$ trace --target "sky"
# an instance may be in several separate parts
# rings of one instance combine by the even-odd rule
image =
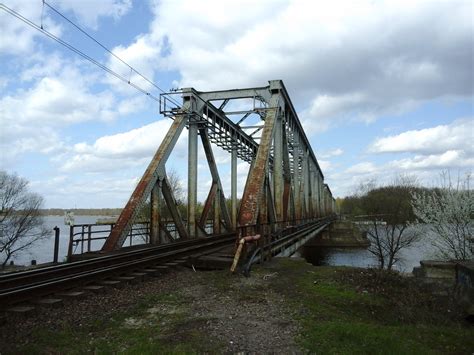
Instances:
[[[49,0],[52,6],[165,91],[176,88],[193,87],[198,91],[267,86],[269,80],[282,79],[288,91],[329,186],[336,197],[351,195],[360,183],[375,179],[383,185],[400,174],[416,176],[421,184],[432,186],[439,180],[440,172],[448,170],[453,175],[471,173],[474,166],[474,2],[469,0],[393,1],[304,1],[290,0],[246,1]],[[44,196],[46,208],[90,208],[123,207],[171,124],[171,119],[160,116],[158,103],[0,9],[0,168],[28,179],[32,190]],[[4,4],[157,97],[160,92],[39,0],[4,0]],[[186,191],[187,162],[187,133],[183,132],[167,164],[167,169],[176,171]],[[230,156],[219,148],[213,147],[226,196],[230,194]],[[198,199],[204,201],[212,181],[200,147]],[[249,164],[240,161],[238,165],[238,193],[242,193]]]

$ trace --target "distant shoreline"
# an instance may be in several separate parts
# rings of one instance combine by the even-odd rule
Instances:
[[[41,215],[46,216],[64,216],[65,212],[69,211],[74,213],[75,216],[115,216],[120,215],[122,208],[114,208],[92,209],[85,209],[81,208],[73,209],[67,209],[51,208],[49,209],[41,209],[40,211]]]

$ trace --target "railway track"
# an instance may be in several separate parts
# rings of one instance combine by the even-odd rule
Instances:
[[[286,234],[279,237],[264,246],[256,248],[250,256],[245,264],[242,268],[243,275],[249,276],[252,265],[258,262],[261,262],[266,259],[269,259],[275,256],[290,256],[301,246],[329,226],[335,219],[334,217],[326,217],[315,221],[292,228],[288,228]]]
[[[101,256],[97,258],[24,271],[8,273],[0,276],[0,309],[6,309],[15,305],[22,304],[63,293],[67,291],[83,289],[89,285],[100,283],[112,285],[119,280],[129,280],[151,273],[157,273],[164,269],[178,265],[175,261],[182,262],[189,256],[212,251],[235,243],[235,234],[225,234],[206,238],[184,241],[137,250],[132,250],[115,254]]]
[[[0,311],[10,309],[17,305],[26,305],[47,300],[60,302],[62,298],[66,298],[68,293],[87,290],[92,291],[100,287],[113,286],[121,282],[131,281],[144,277],[149,274],[159,274],[165,270],[186,262],[187,257],[206,254],[234,244],[236,240],[235,233],[230,233],[199,239],[183,241],[141,249],[129,250],[85,260],[0,275]],[[285,234],[263,247],[257,248],[244,267],[244,273],[248,275],[252,264],[282,253],[286,249],[294,249],[296,245],[313,232],[318,232],[330,224],[333,218],[325,218],[317,221],[296,227],[288,228]]]

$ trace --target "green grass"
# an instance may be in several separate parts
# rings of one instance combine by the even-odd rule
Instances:
[[[472,354],[474,350],[474,329],[448,313],[449,303],[437,303],[431,294],[413,282],[396,274],[340,267],[314,267],[300,260],[282,258],[255,268],[250,279],[224,272],[197,273],[195,279],[208,295],[216,295],[236,299],[242,307],[261,302],[273,302],[267,295],[272,291],[286,301],[278,306],[286,307],[300,325],[300,332],[297,341],[303,353],[330,354]],[[156,354],[223,353],[224,345],[219,339],[213,338],[206,332],[206,323],[213,319],[196,316],[191,308],[192,291],[185,292],[176,287],[173,292],[144,295],[132,308],[114,314],[112,319],[99,315],[81,325],[68,325],[59,331],[37,329],[28,335],[29,343],[15,348],[15,353],[59,353],[76,354],[95,353]]]
[[[285,283],[282,279],[275,287],[286,294],[291,301],[292,307],[298,310],[297,317],[302,329],[298,341],[302,348],[308,353],[329,354],[442,354],[460,353],[470,354],[474,352],[474,332],[472,327],[458,321],[427,315],[430,310],[426,307],[414,306],[403,302],[403,291],[390,274],[380,293],[361,289],[357,282],[350,284],[341,281],[341,274],[353,271],[349,268],[313,267],[304,262],[293,260],[280,260],[281,265],[288,270],[287,278],[291,278],[296,286],[291,289],[285,288]],[[399,314],[409,315],[406,321],[400,320]],[[429,297],[421,292],[413,297]],[[416,288],[407,288],[405,292],[415,292]],[[392,298],[390,287],[397,291]],[[357,277],[357,271],[352,273]],[[405,295],[409,302],[411,298]],[[427,298],[427,304],[432,300]],[[419,302],[424,303],[422,298]]]
[[[469,353],[472,348],[472,340],[468,339],[473,336],[465,328],[464,330],[432,326],[382,326],[378,324],[363,322],[348,322],[339,320],[315,323],[309,320],[304,322],[304,326],[307,333],[301,340],[301,344],[310,352],[325,353],[352,354],[424,354]]]

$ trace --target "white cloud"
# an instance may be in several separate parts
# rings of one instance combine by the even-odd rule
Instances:
[[[145,90],[150,91],[154,89],[152,84],[142,77],[142,75],[146,78],[153,78],[154,71],[160,69],[160,54],[161,42],[153,43],[145,36],[139,36],[133,44],[127,47],[119,46],[114,48],[113,52],[120,60],[110,55],[108,67],[112,70],[124,77],[128,79],[129,82],[134,84]],[[112,76],[106,76],[105,81],[110,84],[113,89],[123,93],[132,94],[136,94],[136,89],[128,85],[124,85],[122,81]],[[141,75],[130,69],[129,65],[139,71]],[[125,61],[128,65],[124,64]]]
[[[131,0],[103,0],[99,1],[89,0],[75,1],[77,0],[58,0],[51,1],[51,5],[61,11],[66,11],[66,16],[71,17],[69,12],[71,12],[78,18],[81,25],[97,29],[99,17],[111,17],[118,20],[130,10],[131,6]],[[34,52],[36,38],[45,37],[41,33],[4,11],[0,9],[0,33],[2,33],[2,39],[0,42],[0,53],[5,54],[22,54]],[[43,26],[43,28],[56,36],[60,37],[64,30],[69,25],[56,14],[46,6],[43,7],[41,1],[23,0],[4,0],[5,5],[17,12],[22,16],[39,26]]]
[[[340,148],[336,148],[331,150],[322,152],[321,154],[318,154],[318,157],[325,159],[333,157],[342,155],[344,152],[344,150]]]
[[[375,153],[397,153],[406,152],[427,154],[440,153],[448,151],[461,150],[472,154],[474,151],[474,118],[470,118],[456,121],[447,125],[441,125],[434,127],[418,130],[407,131],[400,134],[377,139],[369,148],[369,151]]]
[[[354,165],[346,169],[345,172],[347,174],[356,174],[360,175],[365,174],[371,174],[375,173],[378,169],[372,162],[362,162]]]
[[[371,179],[375,179],[378,183],[382,184],[391,182],[395,177],[401,174],[415,175],[421,184],[431,185],[438,173],[444,170],[462,172],[470,172],[474,166],[474,157],[464,151],[456,150],[449,150],[438,154],[416,155],[405,158],[392,160],[382,163],[371,162],[367,161],[355,164],[342,171],[330,171],[325,176],[333,191],[336,196],[345,196],[353,193],[356,186]]]
[[[108,120],[114,118],[115,113],[113,112],[114,98],[111,94],[105,92],[93,93],[89,91],[87,87],[81,86],[82,80],[79,73],[71,73],[71,75],[66,74],[66,77],[45,77],[29,90],[20,92],[14,96],[7,96],[1,99],[0,106],[6,119],[24,122],[30,124],[34,123],[53,124],[57,125],[64,124],[68,124],[97,119]]]
[[[32,190],[42,194],[45,198],[47,207],[64,208],[99,208],[122,207],[124,206],[138,181],[138,177],[125,177],[94,175],[88,175],[84,174],[79,176],[64,175],[56,176],[50,179],[38,179],[32,180],[30,185]]]
[[[353,121],[360,121],[368,123],[374,120],[374,113],[369,113],[371,109],[367,99],[363,93],[351,93],[337,96],[327,95],[318,95],[313,99],[309,108],[301,112],[300,116],[305,129],[309,134],[316,132],[323,132],[334,126],[339,125],[344,121],[352,120]],[[367,106],[360,112],[356,112],[360,110],[362,105]]]
[[[75,0],[54,0],[53,6],[57,5],[60,10],[71,11],[77,16],[81,23],[96,30],[98,26],[98,21],[100,17],[111,17],[117,20],[123,16],[131,9],[132,5],[131,0],[102,0],[98,1],[92,0],[83,0],[79,1]]]
[[[331,171],[325,176],[338,197],[352,193],[355,186],[362,182],[372,178],[383,184],[391,181],[395,176],[402,174],[415,175],[422,184],[431,185],[438,173],[444,170],[462,172],[471,172],[474,165],[473,144],[474,128],[472,119],[461,119],[448,124],[424,129],[407,131],[396,135],[376,139],[369,147],[369,153],[386,153],[405,154],[403,158],[397,157],[384,162],[381,156],[377,156],[377,161],[366,161],[352,165],[343,171]]]
[[[66,64],[64,58],[57,52],[49,53],[41,52],[36,53],[31,55],[25,58],[23,63],[19,62],[22,64],[22,69],[19,73],[19,79],[23,82],[34,82],[41,79],[45,77],[53,77],[58,75],[64,68]]]
[[[0,44],[0,54],[11,54],[20,55],[31,52],[35,46],[35,39],[43,35],[32,28],[6,12],[0,9],[0,33],[2,34]],[[38,25],[42,23],[45,29],[57,36],[61,36],[62,28],[56,23],[47,14],[42,16],[42,6],[41,2],[33,2],[30,0],[5,0],[5,5],[19,13],[24,17]]]
[[[154,3],[155,18],[148,33],[138,37],[130,46],[117,48],[127,56],[132,51],[134,61],[146,72],[168,69],[180,71],[181,77],[180,87],[192,86],[199,90],[245,87],[265,84],[268,79],[283,79],[296,103],[312,103],[302,105],[302,118],[305,128],[312,132],[320,132],[348,121],[372,122],[381,115],[401,113],[427,100],[439,98],[467,98],[473,93],[472,80],[472,46],[473,25],[470,2],[439,2],[359,1],[355,3],[344,2],[266,1],[253,2],[229,1],[224,2],[208,0],[196,7],[192,1],[167,1]],[[160,49],[161,56],[154,59],[149,48]],[[253,8],[250,12],[240,10],[247,7]]]
[[[10,80],[8,77],[6,77],[0,76],[0,89],[2,89],[2,90],[9,84]]]
[[[132,130],[117,134],[104,136],[99,138],[92,144],[88,144],[84,142],[78,143],[73,146],[73,155],[67,158],[61,167],[61,171],[86,171],[93,172],[116,171],[122,170],[126,167],[143,167],[150,161],[168,131],[172,121],[168,119],[163,119]],[[186,142],[187,134],[183,131],[179,139],[175,150],[179,150],[184,151]]]
[[[2,123],[0,131],[0,146],[4,151],[8,147],[9,159],[14,159],[18,154],[30,152],[39,152],[45,154],[56,152],[60,149],[67,149],[62,141],[66,138],[60,132],[65,127],[88,121],[97,121],[108,122],[117,118],[140,110],[146,107],[145,97],[131,97],[118,101],[117,97],[107,90],[98,90],[89,84],[95,82],[97,73],[75,62],[66,60],[54,52],[51,56],[36,55],[26,60],[24,64],[37,63],[18,73],[20,82],[28,84],[25,89],[21,85],[15,90],[10,91],[0,98],[0,112]]]
[[[324,174],[328,172],[333,170],[333,166],[331,162],[326,160],[320,159],[319,158],[318,163],[319,165]]]
[[[413,172],[417,170],[434,169],[453,169],[470,168],[474,167],[474,157],[467,155],[464,151],[450,150],[440,154],[422,155],[417,155],[413,157],[392,161],[388,165],[392,170],[395,169],[409,172]]]
[[[189,86],[202,90],[265,85],[268,79],[283,79],[297,108],[307,133],[320,132],[353,121],[369,123],[386,113],[401,113],[422,103],[442,98],[469,99],[472,95],[472,9],[469,2],[411,2],[362,0],[357,2],[249,1],[202,1],[198,6],[192,1],[157,1],[152,3],[154,18],[147,33],[138,34],[130,45],[120,44],[113,51],[149,77],[157,77],[158,71],[168,71],[166,80],[177,71],[181,77],[175,83],[178,87]],[[48,54],[42,61],[36,53],[41,43],[37,33],[0,10],[0,33],[5,34],[0,42],[0,54],[22,54],[16,77],[6,82],[0,78],[0,87],[25,87],[4,94],[0,100],[2,123],[0,131],[0,149],[17,155],[23,152],[61,153],[54,161],[68,177],[79,171],[89,172],[99,180],[113,173],[104,185],[93,183],[99,189],[114,191],[113,180],[122,181],[128,195],[133,187],[130,181],[141,175],[171,123],[162,121],[119,134],[103,136],[95,141],[65,145],[62,128],[90,120],[111,120],[140,110],[146,98],[133,96],[121,101],[118,97],[136,91],[108,79],[98,84],[110,84],[108,91],[94,86],[101,78],[82,64],[66,62],[58,55]],[[417,155],[382,163],[364,161],[339,172],[328,159],[343,154],[341,149],[325,152],[320,162],[333,191],[357,178],[382,177],[388,172],[425,172],[433,169],[465,167],[472,163],[472,147],[468,121],[383,137],[375,141],[369,152],[413,153]],[[52,3],[82,24],[96,29],[103,17],[118,19],[130,10],[131,1],[125,0],[83,1],[59,0]],[[30,0],[6,3],[37,23],[41,21],[41,2],[33,7]],[[48,30],[60,34],[70,29],[47,10],[42,21]],[[146,88],[151,88],[116,60],[108,59],[111,67]],[[179,156],[171,163],[184,165],[186,135],[184,131],[175,152]],[[219,166],[230,163],[228,154],[216,148],[214,152]],[[242,162],[239,166],[239,184],[243,187],[249,165]],[[74,193],[80,194],[81,183],[87,189],[87,179],[69,182]],[[226,190],[231,184],[228,171],[221,175]],[[204,179],[199,188],[207,190],[209,180]]]

